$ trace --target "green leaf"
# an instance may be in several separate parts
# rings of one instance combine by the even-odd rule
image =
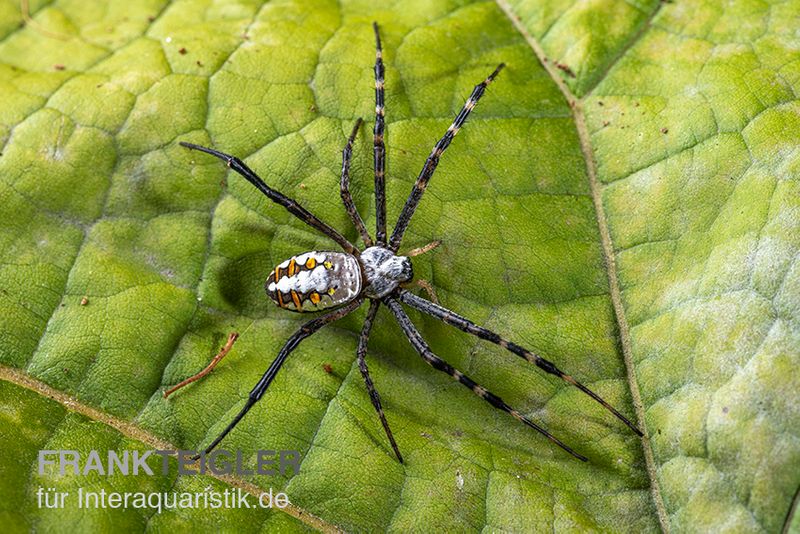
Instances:
[[[0,363],[1,434],[8,451],[0,461],[0,516],[16,530],[172,529],[189,524],[234,530],[374,530],[637,531],[780,531],[788,520],[800,480],[800,378],[800,123],[797,3],[685,2],[404,1],[390,6],[344,1],[80,3],[31,2],[27,24],[15,1],[0,6]],[[646,429],[649,439],[639,439],[585,395],[502,350],[414,312],[410,315],[435,352],[590,458],[584,465],[421,361],[384,309],[370,339],[369,367],[406,463],[397,464],[372,407],[354,357],[364,309],[302,342],[260,402],[222,445],[228,450],[295,449],[302,451],[301,473],[293,477],[252,476],[232,481],[189,477],[43,478],[35,473],[38,449],[200,448],[227,424],[287,338],[307,319],[274,307],[264,296],[263,281],[274,265],[295,253],[336,246],[272,203],[216,159],[182,149],[178,141],[208,144],[241,157],[268,182],[355,240],[356,234],[338,197],[340,152],[356,118],[374,116],[372,20],[381,24],[386,66],[389,222],[394,222],[427,155],[477,82],[501,62],[508,64],[445,154],[405,238],[404,251],[440,238],[440,248],[413,260],[416,274],[433,282],[442,304],[537,352],[591,387]],[[264,510],[193,510],[154,515],[128,510],[41,510],[34,499],[37,486],[196,491],[210,485],[285,489],[293,504],[292,515]],[[371,135],[367,126],[357,138],[351,175],[356,205],[373,228]],[[210,376],[163,400],[163,389],[201,370],[233,330],[243,335]]]
[[[168,531],[190,527],[222,532],[256,532],[260,530],[296,532],[309,532],[308,528],[287,514],[264,508],[229,508],[223,513],[211,507],[176,508],[169,505],[171,497],[162,501],[162,509],[156,512],[156,501],[149,497],[150,508],[112,508],[110,504],[104,509],[99,506],[79,508],[79,491],[97,493],[161,494],[173,492],[180,495],[216,492],[221,495],[229,486],[209,476],[179,476],[176,459],[169,460],[169,475],[160,475],[160,461],[147,461],[158,476],[90,473],[76,476],[68,465],[63,476],[58,473],[58,466],[46,466],[43,474],[30,467],[37,465],[39,450],[55,451],[62,450],[75,451],[85,459],[92,450],[100,451],[113,450],[143,454],[149,449],[140,442],[80,414],[72,413],[57,402],[8,382],[0,382],[0,399],[3,443],[7,451],[0,463],[3,472],[4,500],[0,507],[0,516],[9,532],[27,532],[33,530],[48,532],[85,531],[143,530]],[[38,504],[48,495],[54,505],[56,492],[63,495],[63,506],[49,507]],[[51,452],[45,458],[57,462],[57,456]],[[251,503],[256,504],[256,497],[251,495]],[[101,454],[104,466],[106,454]],[[40,487],[43,496],[36,495]]]

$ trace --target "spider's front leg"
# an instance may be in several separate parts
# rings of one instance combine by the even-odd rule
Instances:
[[[352,147],[362,121],[360,117],[354,126],[342,153],[342,165],[340,185],[340,195],[350,218],[360,235],[366,247],[370,247],[373,243],[365,224],[356,207],[349,189],[350,177],[349,173],[352,154]]]
[[[505,66],[502,62],[486,79],[474,87],[473,91],[468,99],[442,138],[437,142],[425,163],[422,170],[418,176],[398,219],[389,242],[389,249],[394,252],[399,249],[403,236],[420,201],[424,192],[438,165],[441,156],[453,140],[484,93],[487,87]]]
[[[560,370],[555,364],[520,346],[503,338],[496,333],[479,326],[465,318],[435,303],[430,302],[407,291],[401,290],[399,294],[400,301],[414,308],[438,319],[465,332],[498,345],[524,359],[536,365],[547,373],[554,375],[584,392],[630,428],[633,432],[642,438],[643,432],[627,418],[596,393],[569,375]]]
[[[436,369],[449,375],[455,380],[469,389],[494,407],[507,413],[535,430],[576,458],[584,461],[588,461],[586,457],[578,453],[540,426],[535,423],[507,404],[499,397],[488,390],[444,361],[433,353],[409,318],[405,313],[397,300],[392,297],[386,297],[383,301],[395,316],[401,328],[412,345],[427,363]]]
[[[376,118],[373,133],[374,155],[374,181],[376,212],[376,240],[379,246],[385,246],[387,233],[386,226],[385,170],[386,153],[384,141],[385,117],[384,92],[384,67],[382,59],[382,50],[378,24],[373,22],[376,45],[376,57],[374,69],[375,83]]]

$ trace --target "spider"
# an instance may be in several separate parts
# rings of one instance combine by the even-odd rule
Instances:
[[[407,291],[413,277],[411,258],[438,245],[433,243],[404,255],[398,254],[404,234],[443,154],[461,128],[489,85],[504,67],[501,63],[488,77],[476,86],[444,135],[434,146],[415,182],[390,237],[387,233],[385,189],[385,147],[384,68],[378,23],[373,23],[376,46],[376,58],[374,67],[376,112],[373,134],[376,234],[373,240],[355,206],[349,190],[349,173],[353,143],[362,122],[358,119],[343,149],[340,185],[340,195],[348,214],[365,245],[361,251],[341,234],[294,200],[271,188],[239,158],[207,147],[185,142],[180,145],[218,157],[270,199],[310,226],[334,240],[344,251],[313,251],[294,256],[276,266],[266,280],[265,289],[269,297],[281,308],[300,313],[334,309],[304,324],[289,339],[250,393],[244,406],[223,431],[203,450],[206,455],[216,447],[262,397],[289,356],[299,343],[325,326],[353,312],[368,300],[370,304],[357,344],[357,361],[372,403],[398,461],[402,463],[403,459],[383,410],[380,397],[370,376],[366,360],[367,346],[374,319],[382,303],[393,315],[410,343],[423,359],[435,369],[447,374],[493,406],[531,427],[574,457],[583,461],[587,459],[482,386],[435,355],[403,309],[402,303],[467,333],[496,344],[583,391],[640,436],[642,432],[630,421],[594,392],[558,368],[555,364],[439,305]]]

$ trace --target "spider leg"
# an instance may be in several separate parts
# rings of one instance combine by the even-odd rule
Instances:
[[[310,226],[318,230],[336,242],[347,252],[351,254],[358,254],[358,250],[343,236],[333,228],[319,219],[296,201],[271,188],[253,171],[237,157],[207,147],[185,142],[180,142],[181,145],[187,148],[200,151],[214,156],[226,162],[228,166],[247,180],[272,201],[284,207],[292,214]]]
[[[340,185],[340,191],[341,197],[349,216],[364,242],[366,247],[372,246],[372,240],[362,219],[353,201],[349,188],[350,177],[349,172],[352,154],[352,146],[362,121],[360,117],[356,122],[345,146],[342,153],[342,167]]]
[[[366,361],[367,346],[372,324],[380,304],[380,300],[373,300],[368,311],[359,339],[357,351],[358,361],[359,368],[363,377],[372,403],[379,417],[386,434],[399,462],[403,464],[403,459],[392,433],[382,408],[380,396],[375,387],[369,374],[368,367]]]
[[[384,107],[384,66],[382,60],[382,47],[377,23],[373,21],[373,27],[376,43],[376,59],[374,68],[375,80],[376,119],[374,129],[374,176],[376,211],[376,240],[379,245],[386,245],[386,210],[385,187],[385,163],[386,155],[384,143],[385,112]]]
[[[264,394],[291,352],[297,347],[300,342],[328,324],[344,317],[356,309],[364,302],[359,298],[325,315],[316,318],[306,323],[290,337],[281,349],[278,355],[249,394],[248,400],[240,411],[231,422],[214,440],[211,444],[204,449],[203,454],[208,454],[217,446],[248,412],[252,407]]]
[[[400,301],[414,308],[438,319],[467,333],[496,344],[536,365],[547,373],[555,375],[584,392],[623,422],[640,437],[644,434],[628,419],[597,394],[581,383],[559,369],[551,362],[512,342],[506,340],[497,334],[479,326],[451,311],[439,305],[426,300],[405,290],[401,290],[399,294]]]
[[[435,145],[416,181],[396,223],[389,242],[389,249],[393,252],[397,252],[405,232],[425,190],[438,165],[441,154],[444,152],[465,122],[470,113],[484,93],[486,88],[494,79],[505,64],[500,64],[484,81],[475,86],[470,96],[444,135]]]
[[[429,347],[397,301],[391,297],[387,297],[382,300],[395,316],[400,326],[412,345],[428,364],[438,370],[448,374],[453,378],[493,406],[508,413],[520,421],[534,429],[573,456],[583,461],[588,461],[587,458],[576,452],[547,431],[508,405],[500,398],[442,360],[431,351]]]

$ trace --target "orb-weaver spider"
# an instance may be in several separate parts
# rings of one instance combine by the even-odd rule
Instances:
[[[362,121],[358,119],[344,147],[340,186],[342,201],[366,248],[361,252],[341,234],[296,202],[266,185],[260,177],[238,158],[207,147],[181,142],[184,147],[201,151],[225,161],[229,167],[246,179],[271,200],[287,209],[293,215],[338,243],[345,252],[314,251],[292,257],[278,265],[269,275],[265,289],[278,306],[298,313],[337,308],[304,324],[285,344],[276,358],[252,390],[245,405],[232,421],[203,452],[208,453],[228,434],[263,395],[290,354],[300,342],[325,326],[351,313],[369,299],[370,305],[359,338],[357,350],[358,363],[372,402],[396,456],[402,464],[403,460],[382,408],[380,397],[370,377],[365,357],[372,324],[380,305],[384,304],[394,316],[411,344],[427,363],[436,369],[446,373],[496,408],[504,411],[537,431],[579,460],[588,460],[477,383],[435,355],[401,307],[401,302],[463,331],[496,344],[580,389],[612,413],[641,437],[641,432],[635,425],[595,393],[547,360],[435,303],[415,295],[404,288],[414,278],[410,257],[431,248],[423,247],[404,256],[397,255],[404,234],[441,157],[485,91],[504,66],[500,64],[485,80],[475,86],[470,96],[444,135],[435,145],[416,181],[388,241],[386,227],[384,119],[384,70],[380,37],[377,24],[373,23],[376,43],[375,82],[376,114],[374,130],[374,175],[376,210],[376,239],[372,239],[354,203],[349,190],[349,171],[353,143]]]

